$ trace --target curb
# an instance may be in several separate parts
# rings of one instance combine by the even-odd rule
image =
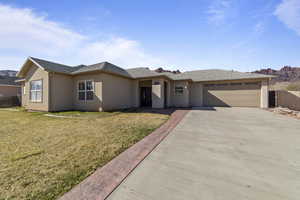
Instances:
[[[190,110],[176,110],[171,116],[169,120],[160,127],[144,138],[116,157],[108,163],[101,168],[97,169],[95,172],[80,183],[71,190],[58,199],[60,200],[105,200],[122,182],[150,153],[154,150],[156,146],[160,144],[163,139],[173,130],[189,111]]]

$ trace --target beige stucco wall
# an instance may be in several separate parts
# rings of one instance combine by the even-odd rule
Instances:
[[[28,99],[26,98],[27,92],[26,94],[25,96],[24,94],[24,89],[26,93],[27,91],[26,90],[25,86],[25,82],[21,82],[21,105],[22,107],[26,107]]]
[[[65,75],[56,73],[49,73],[50,81],[50,111],[73,110],[73,99],[74,95],[73,94],[74,87],[73,86],[73,80],[72,76]]]
[[[203,84],[201,83],[191,83],[190,86],[190,105],[194,107],[201,106],[203,106]]]
[[[75,110],[94,111],[102,111],[103,99],[103,94],[102,96],[103,88],[103,78],[102,73],[96,73],[92,74],[88,74],[78,75],[73,77],[73,106]],[[78,82],[81,80],[92,80],[94,83],[94,96],[93,100],[85,101],[80,101],[78,98]]]
[[[276,91],[276,106],[286,107],[292,109],[292,110],[296,110],[300,111],[300,91],[287,91],[279,90],[281,91]]]
[[[269,88],[269,84],[268,80],[263,80],[261,83],[261,108],[267,108],[269,107],[268,103],[269,105],[269,97],[268,99],[269,95],[268,96]]]
[[[32,64],[25,77],[25,96],[23,91],[22,93],[22,104],[26,109],[35,110],[45,111],[49,111],[49,85],[49,73],[33,64]],[[43,84],[42,98],[42,102],[31,102],[29,98],[30,98],[30,82],[34,80],[42,80]]]
[[[17,96],[21,95],[21,87],[19,86],[12,86],[0,85],[0,98],[3,97],[8,97]]]
[[[167,85],[167,93],[166,91],[167,97],[167,107],[170,107],[171,105],[171,81],[167,80],[165,80],[165,82]]]
[[[112,110],[129,108],[134,107],[134,93],[132,89],[135,84],[133,80],[117,76],[104,73],[102,74],[101,74],[103,82],[103,110],[106,111]]]
[[[189,100],[190,95],[189,86],[189,82],[187,81],[172,81],[171,84],[171,105],[175,107],[189,107],[190,105],[190,98]],[[175,94],[175,86],[183,86],[184,91],[183,94],[179,95],[180,94]]]
[[[132,105],[134,107],[139,107],[140,105],[140,94],[139,81],[137,80],[132,80]]]
[[[152,107],[155,108],[164,108],[164,79],[161,79],[157,78],[152,80]]]

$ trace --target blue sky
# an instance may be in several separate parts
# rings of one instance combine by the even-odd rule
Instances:
[[[262,68],[269,67],[277,69],[284,65],[300,66],[300,0],[166,0],[162,1],[152,0],[130,0],[126,1],[108,0],[89,0],[85,1],[75,0],[53,1],[27,0],[0,0],[0,69],[19,69],[29,55],[71,65],[97,63],[106,60],[125,68],[140,67],[179,69],[183,71],[199,69],[216,68],[244,71],[250,71]]]

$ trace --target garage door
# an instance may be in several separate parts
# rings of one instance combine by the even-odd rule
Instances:
[[[204,106],[211,106],[234,107],[260,107],[260,99],[261,89],[260,91],[261,86],[260,82],[249,82],[245,83],[232,83],[210,84],[205,84],[203,94],[204,92]]]

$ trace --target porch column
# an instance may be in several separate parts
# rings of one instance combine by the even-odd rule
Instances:
[[[164,108],[164,80],[162,79],[153,79],[152,82],[152,108]]]
[[[268,103],[269,104],[268,92],[269,92],[268,84],[268,80],[263,80],[261,83],[261,108],[267,108],[269,107]]]

